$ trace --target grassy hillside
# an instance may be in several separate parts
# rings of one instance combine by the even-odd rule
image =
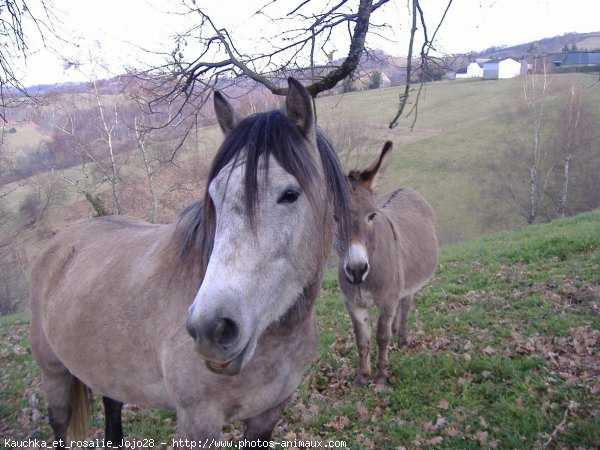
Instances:
[[[486,196],[486,184],[492,176],[485,167],[507,143],[507,137],[514,133],[516,119],[510,115],[519,106],[523,78],[505,80],[459,80],[431,83],[425,86],[418,105],[418,116],[414,129],[409,130],[412,118],[402,120],[399,126],[391,131],[388,127],[388,121],[394,114],[401,88],[379,89],[323,98],[318,103],[319,121],[330,133],[340,153],[351,152],[351,158],[341,157],[348,167],[353,168],[375,157],[386,138],[395,142],[391,165],[381,188],[382,193],[398,187],[411,187],[420,191],[432,205],[438,220],[438,233],[442,242],[470,239],[481,234],[508,229],[524,224],[523,220],[499,201]],[[549,90],[556,91],[572,82],[589,88],[597,80],[597,76],[585,75],[557,75],[549,77]],[[600,88],[585,89],[596,121],[600,121]],[[504,212],[504,222],[490,225],[485,222],[486,215],[491,209]],[[548,123],[557,115],[558,97],[554,94],[547,99]],[[554,125],[544,127],[544,139],[553,139]]]
[[[570,49],[573,44],[580,50],[591,51],[595,51],[600,48],[600,32],[592,32],[588,33],[566,33],[563,35],[540,39],[535,42],[537,49],[540,53],[560,53],[566,44]],[[531,54],[530,47],[532,42],[522,44],[508,47],[495,47],[479,52],[478,56],[483,57],[519,57]]]
[[[403,119],[397,128],[390,130],[388,124],[395,111],[401,87],[356,92],[317,99],[318,122],[330,135],[346,169],[364,167],[376,157],[386,139],[392,139],[395,145],[391,164],[379,190],[382,194],[399,187],[411,187],[420,191],[432,205],[437,217],[438,235],[442,243],[456,242],[502,230],[513,229],[524,224],[524,220],[502,202],[488,195],[488,185],[494,178],[487,168],[488,162],[509,145],[506,137],[514,134],[517,119],[510,113],[519,105],[523,78],[508,80],[458,80],[426,84],[419,99],[417,121],[411,131],[412,117]],[[11,312],[26,309],[28,271],[44,238],[67,224],[94,213],[89,204],[74,186],[74,181],[81,181],[84,187],[102,195],[107,205],[112,205],[109,183],[99,183],[100,174],[90,178],[82,176],[80,166],[32,178],[27,186],[22,187],[3,198],[1,204],[4,221],[0,221],[0,234],[7,236],[11,249],[4,252],[11,258],[0,259],[0,273],[11,273],[11,284],[0,284],[0,303],[4,296]],[[172,221],[186,205],[201,194],[206,171],[222,137],[218,126],[200,129],[179,153],[177,164],[161,172],[155,181],[162,199],[159,221]],[[121,153],[117,160],[121,168],[121,190],[127,204],[126,213],[149,219],[150,201],[139,151]],[[574,82],[584,87],[596,122],[600,122],[600,90],[596,84],[597,75],[553,75],[548,79],[553,92]],[[5,148],[14,148],[14,154],[26,155],[42,137],[33,127],[19,127],[16,133],[6,134]],[[23,233],[15,240],[23,223],[32,222],[23,206],[30,200],[38,200],[40,210],[47,196],[52,195],[44,219],[27,233]],[[555,120],[558,103],[557,96],[549,96],[546,108],[549,120]],[[546,142],[553,138],[554,121],[543,129]],[[494,220],[488,220],[492,213],[496,214]],[[53,181],[57,187],[48,189]]]
[[[357,364],[350,322],[340,300],[336,276],[328,272],[316,309],[322,334],[317,359],[306,374],[296,396],[275,431],[274,439],[344,440],[350,448],[574,448],[591,449],[600,446],[600,371],[599,362],[600,332],[600,210],[546,225],[532,226],[514,233],[503,233],[468,242],[443,246],[436,278],[417,296],[409,327],[411,341],[407,349],[390,351],[391,386],[381,390],[371,386],[356,390],[351,384]],[[32,361],[27,336],[27,317],[23,315],[0,318],[0,437],[49,439],[45,405],[40,392],[39,371]],[[128,404],[125,414],[125,432],[128,437],[169,439],[174,431],[175,417],[171,412],[146,410]],[[97,401],[93,416],[93,435],[102,437],[101,415]],[[236,424],[226,429],[225,438],[240,438],[240,427]]]
[[[507,80],[456,80],[426,84],[419,99],[417,121],[411,130],[413,118],[403,118],[397,128],[390,130],[387,125],[395,113],[402,87],[397,87],[357,92],[317,99],[318,122],[330,134],[346,168],[351,169],[369,163],[380,149],[385,139],[392,139],[395,144],[392,163],[380,192],[384,192],[403,186],[412,187],[422,192],[433,206],[438,218],[438,230],[443,243],[469,239],[481,234],[522,224],[522,220],[508,210],[505,222],[494,227],[484,223],[485,209],[504,208],[482,197],[482,181],[487,177],[481,170],[504,143],[506,135],[516,127],[509,113],[517,109],[523,78]],[[45,137],[32,126],[17,127],[17,133],[5,134],[5,146],[16,155],[23,155],[35,148]],[[202,129],[196,138],[202,142],[189,144],[194,150],[191,155],[200,152],[209,159],[222,139],[216,126]],[[572,80],[583,86],[591,86],[598,78],[593,75],[550,75],[550,87],[568,86]],[[10,206],[9,210],[16,211],[31,189],[22,188],[3,202]],[[600,121],[600,89],[586,89],[596,119]],[[127,189],[132,178],[143,175],[132,170],[132,175],[123,170],[124,185]],[[67,179],[78,179],[77,169],[64,171]],[[555,99],[549,98],[550,115],[557,105]],[[80,201],[81,197],[67,196],[62,202]],[[178,165],[184,166],[187,155],[183,153]],[[132,156],[125,154],[120,159],[127,160]],[[131,155],[135,158],[139,156],[134,150]]]
[[[15,157],[21,157],[25,156],[30,152],[35,151],[40,144],[50,137],[42,134],[36,126],[32,124],[22,124],[24,125],[6,126],[5,125],[2,137],[2,143],[7,149],[12,150],[16,153]]]

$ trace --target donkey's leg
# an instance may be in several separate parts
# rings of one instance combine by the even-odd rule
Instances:
[[[287,404],[292,396],[290,396],[282,402],[274,407],[254,417],[248,419],[244,421],[245,428],[244,433],[244,439],[250,441],[257,441],[262,442],[263,446],[268,447],[268,443],[271,439],[272,432],[275,426],[280,419]]]
[[[67,439],[67,432],[71,416],[71,409],[69,403],[69,397],[71,388],[74,378],[65,368],[53,367],[57,370],[42,370],[42,384],[45,398],[48,405],[48,412],[49,422],[54,432],[55,440],[58,444],[58,448],[64,448],[68,444]]]
[[[104,396],[102,397],[105,413],[105,440],[111,442],[111,447],[120,447],[123,441],[122,418],[122,409],[123,403]]]
[[[376,337],[378,347],[377,366],[377,370],[375,380],[377,384],[385,384],[389,376],[387,368],[388,368],[388,347],[391,340],[392,332],[392,322],[394,321],[395,313],[394,307],[381,306],[379,310],[379,314]]]
[[[370,353],[370,345],[371,323],[368,308],[359,307],[345,303],[349,312],[353,326],[359,359],[359,366],[358,373],[354,381],[355,386],[363,386],[368,383],[371,376]]]
[[[400,347],[408,345],[408,316],[412,305],[413,295],[407,295],[409,296],[402,297],[400,301],[395,320],[399,321],[398,322],[398,328],[396,331]]]
[[[400,300],[397,305],[397,306],[393,322],[392,323],[392,335],[398,335],[400,327],[400,317],[401,313],[400,312],[402,303]]]

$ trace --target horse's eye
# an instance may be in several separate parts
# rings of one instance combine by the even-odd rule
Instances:
[[[373,212],[368,215],[367,219],[369,223],[373,222],[374,218],[375,218],[376,214],[377,213]]]
[[[277,201],[278,204],[285,203],[290,204],[295,202],[299,197],[301,193],[298,190],[294,189],[287,189],[279,198]]]

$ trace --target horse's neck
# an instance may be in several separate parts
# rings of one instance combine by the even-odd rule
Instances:
[[[319,270],[315,277],[308,285],[304,287],[302,294],[298,296],[297,300],[291,308],[274,324],[267,329],[266,334],[288,335],[298,330],[297,329],[308,325],[313,314],[315,301],[320,288],[322,277],[322,270]]]
[[[171,288],[177,290],[180,294],[173,298],[173,302],[182,308],[187,309],[191,304],[202,282],[204,271],[200,263],[201,255],[197,255],[191,258],[182,256],[179,246],[177,223],[167,225],[169,230],[165,244],[161,250],[161,257],[163,261],[163,268],[165,275],[168,274],[167,281]]]

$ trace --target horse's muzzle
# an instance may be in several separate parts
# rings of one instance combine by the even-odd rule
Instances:
[[[236,351],[240,344],[240,337],[239,326],[236,321],[230,318],[223,317],[210,321],[204,321],[200,323],[194,322],[188,317],[186,328],[189,334],[194,340],[196,350],[207,362],[207,366],[212,372],[221,374],[234,375],[238,373],[241,369],[247,345],[241,351]]]
[[[222,363],[206,359],[206,365],[208,369],[212,372],[216,374],[233,376],[239,374],[242,368],[246,352],[250,344],[248,344],[241,353],[237,355],[234,359],[224,363]]]

